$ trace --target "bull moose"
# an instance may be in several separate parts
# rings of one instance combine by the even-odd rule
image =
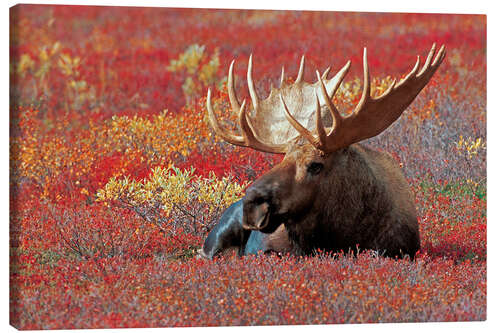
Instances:
[[[347,251],[354,248],[371,249],[390,257],[408,255],[413,257],[420,248],[420,237],[413,194],[399,166],[389,154],[365,147],[357,142],[376,136],[395,122],[429,81],[445,57],[444,44],[437,53],[434,43],[421,69],[418,55],[413,70],[397,83],[396,78],[382,95],[373,98],[370,93],[370,80],[366,47],[363,53],[364,78],[362,96],[354,110],[346,116],[341,115],[332,99],[350,67],[350,60],[332,79],[327,79],[329,68],[322,75],[316,70],[317,83],[304,82],[304,55],[301,60],[298,75],[294,83],[284,83],[284,67],[282,71],[280,88],[271,88],[270,95],[265,99],[258,98],[252,75],[252,54],[249,59],[247,75],[248,86],[253,108],[247,111],[245,99],[241,105],[236,95],[233,69],[234,61],[230,64],[228,76],[228,94],[231,108],[238,116],[241,134],[235,134],[221,127],[216,119],[212,105],[210,88],[207,95],[207,106],[210,123],[217,135],[229,143],[270,153],[285,154],[282,162],[260,177],[247,189],[245,197],[236,206],[237,218],[220,220],[219,225],[226,225],[211,233],[205,242],[206,254],[218,246],[217,252],[233,241],[224,243],[225,239],[234,237],[221,230],[235,230],[245,236],[235,242],[240,248],[240,254],[246,254],[246,244],[252,236],[254,248],[264,247],[272,234],[281,239],[281,244],[290,244],[285,247],[307,255],[319,248],[328,251]],[[324,122],[332,124],[325,128]]]

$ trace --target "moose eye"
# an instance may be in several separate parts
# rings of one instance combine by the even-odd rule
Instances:
[[[307,172],[313,175],[318,175],[316,174],[320,173],[323,168],[324,165],[321,163],[315,162],[313,162],[309,164],[307,168]]]

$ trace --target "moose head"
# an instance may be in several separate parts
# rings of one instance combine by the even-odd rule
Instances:
[[[387,154],[361,146],[358,142],[376,136],[395,122],[429,81],[445,57],[445,47],[441,47],[435,56],[436,48],[434,43],[421,69],[419,56],[411,72],[398,82],[394,80],[385,92],[376,98],[370,95],[370,80],[366,47],[363,54],[364,84],[361,99],[353,111],[347,116],[342,115],[332,101],[333,97],[350,68],[350,60],[332,79],[327,79],[329,68],[322,75],[316,70],[317,83],[304,82],[304,55],[301,60],[298,76],[294,83],[288,84],[284,82],[284,68],[282,71],[280,89],[271,88],[270,96],[263,100],[258,97],[252,76],[252,55],[249,60],[247,76],[248,86],[253,108],[247,111],[245,100],[241,105],[236,95],[233,70],[234,59],[229,68],[228,79],[228,94],[232,109],[238,116],[241,134],[237,135],[220,127],[212,108],[210,88],[207,97],[207,108],[211,125],[217,134],[229,143],[265,152],[285,155],[281,162],[254,182],[247,190],[243,203],[243,228],[271,234],[283,223],[293,243],[304,253],[310,253],[317,248],[329,250],[347,250],[356,247],[378,250],[390,256],[405,254],[413,255],[421,247],[413,195],[397,163]],[[330,127],[325,127],[325,122],[331,123]]]

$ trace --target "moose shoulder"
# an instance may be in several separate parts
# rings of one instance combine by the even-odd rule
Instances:
[[[444,45],[437,53],[434,44],[421,69],[419,56],[415,65],[407,76],[398,82],[394,80],[388,89],[378,97],[370,97],[370,80],[366,49],[363,54],[364,84],[362,96],[355,109],[346,116],[341,115],[331,100],[351,66],[349,61],[332,79],[327,79],[328,69],[322,76],[316,71],[318,80],[315,84],[303,82],[304,62],[303,56],[296,81],[292,85],[282,82],[279,89],[272,88],[269,97],[263,100],[256,95],[252,75],[252,56],[249,61],[247,78],[253,109],[247,112],[244,100],[241,105],[234,90],[233,70],[234,60],[230,67],[228,78],[228,94],[233,111],[238,114],[241,135],[236,135],[220,127],[213,112],[209,89],[207,103],[210,122],[217,134],[230,143],[272,153],[285,154],[283,161],[258,179],[249,187],[243,200],[243,228],[271,234],[283,223],[293,245],[307,255],[317,248],[327,250],[372,249],[389,256],[413,255],[420,249],[420,238],[413,195],[397,163],[387,153],[377,152],[357,143],[380,133],[397,120],[429,81],[445,57]],[[331,126],[325,128],[324,121],[331,121]]]

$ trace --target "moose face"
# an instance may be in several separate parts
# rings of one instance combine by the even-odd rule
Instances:
[[[244,209],[243,228],[257,230],[268,233],[274,232],[279,225],[287,222],[293,217],[303,215],[313,207],[318,197],[318,191],[324,183],[328,183],[327,179],[332,169],[332,165],[340,153],[338,152],[326,154],[316,149],[310,144],[295,146],[287,153],[282,162],[260,178],[247,190],[244,200]]]

